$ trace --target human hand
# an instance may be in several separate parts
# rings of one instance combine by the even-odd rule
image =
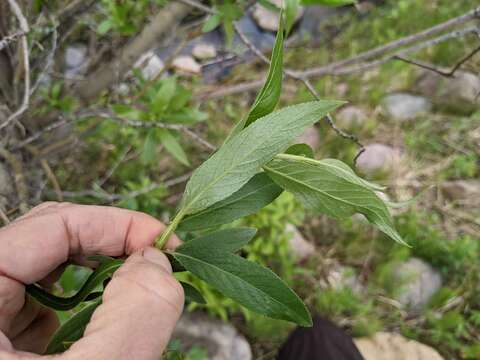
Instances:
[[[169,261],[163,253],[151,246],[156,238],[165,228],[163,224],[146,214],[112,207],[88,206],[65,203],[45,203],[38,206],[22,217],[0,230],[0,359],[7,360],[37,358],[45,349],[51,336],[58,326],[58,321],[54,312],[41,306],[25,294],[25,285],[37,282],[45,286],[57,280],[68,260],[79,263],[85,263],[85,256],[97,254],[112,256],[129,255],[128,259],[115,273],[104,292],[102,304],[96,309],[82,339],[77,342],[65,353],[54,358],[61,360],[78,359],[141,359],[160,359],[183,308],[184,298],[183,289],[173,276]],[[166,247],[172,249],[180,244],[180,240],[172,235]]]

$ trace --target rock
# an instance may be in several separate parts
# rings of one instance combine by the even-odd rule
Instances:
[[[430,98],[436,107],[442,110],[469,114],[477,108],[478,104],[478,95],[480,92],[480,79],[478,75],[469,72],[461,71],[457,71],[453,77],[449,78],[442,76],[431,71],[423,70],[419,72],[414,89],[424,96]]]
[[[173,334],[172,338],[180,340],[183,350],[187,350],[194,346],[199,346],[205,348],[208,352],[208,359],[215,360],[248,360],[252,359],[252,355],[250,345],[243,336],[239,334],[235,328],[231,325],[220,321],[209,318],[205,315],[198,313],[184,313],[179,321]]]
[[[147,80],[153,80],[164,70],[165,66],[163,62],[159,56],[152,51],[145,52],[135,63],[133,67],[141,69],[143,77]]]
[[[200,74],[201,72],[201,66],[193,57],[186,55],[182,55],[175,58],[172,63],[173,68],[177,71],[182,73],[189,74]]]
[[[365,146],[365,151],[358,157],[356,165],[357,169],[364,174],[373,175],[379,173],[387,172],[393,169],[395,165],[399,162],[400,154],[398,150],[386,145],[377,143],[373,143]]]
[[[298,143],[304,143],[310,146],[314,151],[317,150],[320,144],[320,139],[318,131],[315,127],[311,127],[306,129],[303,134],[298,137],[297,140]]]
[[[315,250],[314,245],[307,241],[299,230],[295,226],[291,224],[287,224],[285,230],[293,235],[290,240],[290,248],[296,259],[300,261],[304,260],[314,254]]]
[[[70,46],[66,49],[65,54],[65,64],[67,68],[69,70],[78,68],[83,65],[86,59],[87,51],[87,47],[83,45],[79,44],[79,45]]]
[[[480,180],[474,179],[468,180],[461,180],[449,181],[441,184],[441,188],[444,194],[451,200],[473,200],[477,199],[480,203]]]
[[[206,60],[214,58],[217,56],[217,51],[214,45],[213,44],[203,43],[198,43],[196,44],[195,44],[192,50],[192,54],[196,59],[201,60]]]
[[[354,269],[339,264],[335,264],[329,272],[327,276],[327,280],[330,287],[334,289],[339,290],[346,288],[351,289],[355,293],[359,294],[359,293],[363,292],[364,288],[355,273]]]
[[[253,11],[252,16],[257,23],[259,27],[267,31],[272,31],[276,32],[278,30],[279,18],[279,13],[268,9],[259,4],[256,4]],[[284,1],[282,0],[270,0],[270,2],[280,8],[284,7],[283,5]],[[301,6],[299,9],[295,21],[297,21],[302,17],[304,10]]]
[[[354,128],[358,128],[365,124],[368,119],[368,115],[364,109],[351,105],[350,106],[346,106],[342,108],[336,113],[336,117],[337,123],[340,127],[348,129]]]
[[[420,259],[416,258],[410,258],[409,260],[399,265],[394,272],[394,278],[399,281],[400,285],[396,300],[404,306],[408,310],[414,313],[418,313],[427,305],[431,298],[440,288],[442,284],[442,279],[440,274],[432,266]]]
[[[413,340],[408,339],[399,334],[383,332],[379,332],[370,338],[359,338],[354,340],[355,344],[365,359],[366,360],[444,360],[437,351],[430,347]]]
[[[421,114],[423,114],[431,110],[432,106],[431,102],[426,98],[405,93],[398,93],[389,95],[383,99],[382,104],[385,111],[388,116],[395,120],[403,121],[412,119]]]

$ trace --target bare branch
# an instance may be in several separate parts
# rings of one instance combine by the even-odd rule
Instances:
[[[12,42],[16,40],[17,38],[22,37],[25,33],[22,31],[18,31],[20,32],[16,32],[10,35],[5,36],[5,37],[0,40],[0,51],[2,50]]]
[[[29,52],[28,44],[26,35],[29,31],[29,26],[27,21],[25,17],[22,12],[20,7],[15,0],[8,0],[11,10],[14,14],[18,21],[21,29],[23,33],[21,37],[21,42],[23,59],[24,73],[24,88],[23,90],[24,94],[22,103],[20,107],[14,113],[10,115],[4,123],[0,124],[0,130],[6,127],[24,113],[28,109],[30,94],[30,75]]]

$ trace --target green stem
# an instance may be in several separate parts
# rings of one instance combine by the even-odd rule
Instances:
[[[169,238],[176,229],[178,225],[185,215],[185,209],[181,209],[174,218],[172,222],[168,225],[167,229],[163,232],[159,239],[155,241],[155,247],[161,250],[162,250]]]

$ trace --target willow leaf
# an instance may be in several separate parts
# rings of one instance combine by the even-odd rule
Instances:
[[[101,304],[101,299],[99,299],[88,305],[72,317],[57,330],[53,336],[46,350],[46,354],[54,354],[64,352],[74,342],[78,340],[83,336],[85,329],[97,307]]]
[[[312,322],[310,314],[301,300],[278,276],[268,269],[233,254],[208,248],[195,248],[173,253],[177,260],[183,264],[185,268],[193,274],[206,282],[226,296],[231,298],[240,304],[253,311],[270,317],[294,322],[303,326],[311,326]]]
[[[182,202],[181,211],[183,216],[201,211],[233,194],[248,182],[261,168],[266,163],[273,159],[275,155],[285,150],[295,138],[302,134],[305,129],[342,104],[338,101],[323,100],[323,101],[308,102],[285,108],[270,114],[258,120],[243,130],[224,145],[195,171],[187,184]]]
[[[243,129],[260,118],[272,112],[275,108],[279,100],[282,86],[283,68],[283,26],[282,11],[279,17],[279,28],[272,53],[268,74],[264,84],[257,96],[250,110],[248,115],[238,122],[225,142],[227,142],[236,135]]]
[[[308,145],[304,143],[299,143],[301,144],[296,144],[289,147],[285,152],[287,154],[302,156],[314,159],[314,153],[311,147]]]
[[[198,248],[207,249],[215,249],[219,251],[230,252],[235,252],[239,250],[251,240],[256,233],[256,229],[243,227],[245,228],[236,228],[224,229],[213,232],[191,240],[177,247],[176,251],[180,252]]]
[[[292,155],[283,154],[278,156],[264,167],[269,176],[279,185],[299,198],[308,208],[335,218],[345,218],[357,213],[361,213],[373,224],[390,237],[399,242],[405,244],[395,229],[391,216],[386,205],[375,193],[370,184],[357,177],[350,169],[346,172],[345,165],[337,160],[333,161],[329,159],[320,161]]]
[[[108,278],[122,265],[124,261],[120,259],[113,259],[109,260],[105,259],[90,276],[79,291],[74,296],[66,298],[53,295],[45,291],[36,285],[32,284],[26,286],[26,292],[43,305],[56,310],[63,311],[72,309],[87,298],[92,292]]]
[[[225,199],[202,211],[187,217],[183,219],[178,228],[180,230],[189,231],[198,230],[229,223],[239,218],[255,213],[276,199],[281,193],[283,189],[277,185],[264,173],[259,173],[253,177],[240,189]]]

